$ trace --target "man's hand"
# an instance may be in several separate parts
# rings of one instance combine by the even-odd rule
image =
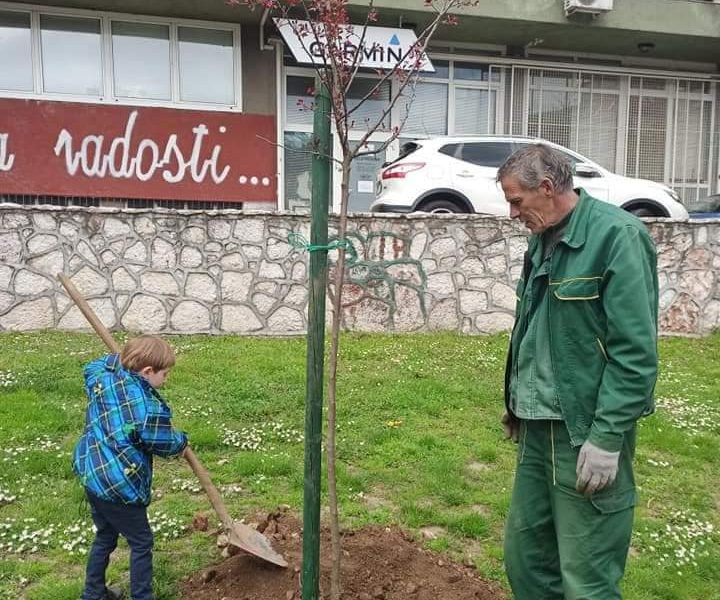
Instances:
[[[616,478],[618,469],[619,452],[608,452],[594,445],[590,441],[586,441],[582,446],[579,453],[576,469],[577,480],[575,490],[588,496],[612,484]]]
[[[503,426],[505,439],[511,439],[513,442],[518,443],[519,437],[519,420],[508,413],[506,411],[500,420]]]

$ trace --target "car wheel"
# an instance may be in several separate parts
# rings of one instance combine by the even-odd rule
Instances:
[[[632,207],[628,209],[628,213],[629,212],[637,217],[654,217],[661,216],[653,209],[643,206],[638,207]]]
[[[626,203],[621,207],[637,217],[668,217],[670,216],[665,207],[649,199],[635,199]]]
[[[453,200],[444,198],[439,198],[424,202],[419,208],[418,210],[425,212],[438,213],[467,213],[467,210],[462,206]]]

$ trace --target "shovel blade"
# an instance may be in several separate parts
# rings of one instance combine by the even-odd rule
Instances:
[[[248,553],[258,557],[266,561],[281,567],[287,567],[288,563],[282,556],[273,550],[267,538],[262,534],[251,527],[238,522],[233,522],[232,526],[228,530],[228,535],[229,543]]]

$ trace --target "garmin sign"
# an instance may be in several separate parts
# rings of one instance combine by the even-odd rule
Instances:
[[[345,25],[339,42],[340,54],[348,64],[352,64],[357,54],[357,64],[361,67],[379,69],[389,69],[418,70],[424,72],[434,72],[435,70],[425,52],[419,59],[413,49],[417,39],[414,30],[354,25]],[[327,41],[322,24],[306,21],[275,18],[274,22],[298,63],[320,65],[326,64],[327,48]]]

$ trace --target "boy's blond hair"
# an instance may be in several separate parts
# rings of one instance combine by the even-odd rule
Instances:
[[[174,351],[170,344],[160,337],[155,335],[142,335],[128,341],[123,348],[120,355],[120,359],[124,368],[132,371],[139,372],[144,368],[149,366],[155,371],[163,370],[174,366],[176,360]]]

